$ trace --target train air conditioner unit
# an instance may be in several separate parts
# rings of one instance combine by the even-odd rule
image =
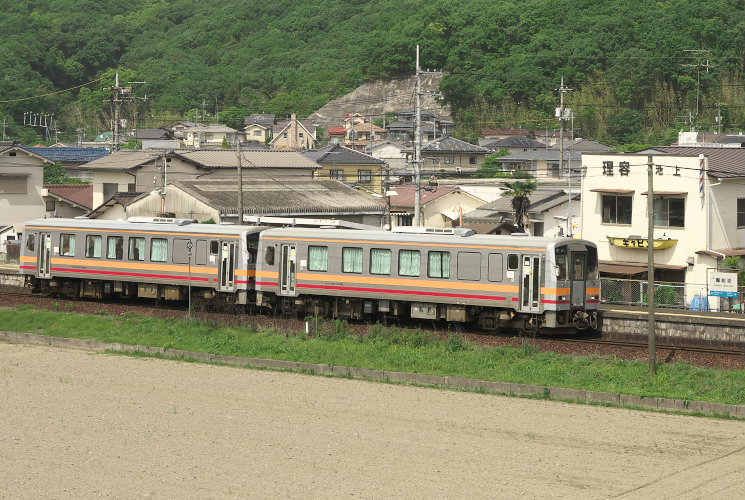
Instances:
[[[167,224],[172,224],[182,226],[198,222],[194,219],[182,219],[166,217],[154,217],[134,216],[127,218],[127,223],[144,223]]]
[[[421,234],[436,234],[451,235],[465,237],[475,234],[475,231],[471,229],[457,227],[455,228],[442,228],[426,227],[404,226],[399,226],[392,228],[391,232],[398,233]]]

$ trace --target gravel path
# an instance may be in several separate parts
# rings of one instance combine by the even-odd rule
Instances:
[[[0,436],[0,498],[184,497],[189,498],[259,497],[306,498],[362,497],[453,498],[605,498],[623,496],[630,498],[740,498],[745,488],[745,426],[740,422],[669,415],[292,374],[162,360],[123,357],[41,346],[0,343],[0,418],[5,428]]]

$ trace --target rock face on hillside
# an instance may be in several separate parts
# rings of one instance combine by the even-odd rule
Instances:
[[[371,117],[371,121],[377,120],[385,113],[390,113],[414,107],[416,102],[415,97],[416,78],[412,77],[393,80],[379,80],[364,84],[348,94],[330,102],[310,115],[309,119],[325,128],[341,125],[345,116],[350,113],[358,113]],[[450,108],[437,103],[434,96],[426,95],[422,97],[422,109],[435,110],[441,119],[450,119]],[[442,75],[424,75],[422,79],[422,92],[437,92]]]

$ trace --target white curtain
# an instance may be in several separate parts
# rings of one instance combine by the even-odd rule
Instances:
[[[107,237],[107,258],[112,259],[121,259],[122,257],[123,237]]]
[[[137,237],[130,237],[129,240],[129,260],[144,261],[145,247],[145,238]]]
[[[309,246],[308,263],[308,270],[313,271],[328,271],[328,247],[322,246]]]
[[[362,273],[363,267],[363,252],[362,248],[343,248],[343,272],[354,273]]]
[[[97,235],[87,235],[86,238],[86,257],[91,258],[101,258],[102,241],[102,237]]]
[[[391,271],[391,250],[385,249],[371,249],[370,274],[386,275],[390,275]]]
[[[433,252],[429,252],[428,256],[429,260],[428,266],[429,272],[429,277],[442,278],[450,278],[450,252],[443,252],[435,251]]]
[[[168,259],[168,242],[166,239],[158,238],[152,238],[151,241],[151,247],[150,260],[156,262],[166,262]]]
[[[421,259],[419,251],[411,250],[399,250],[399,275],[406,276],[420,276],[420,271]]]

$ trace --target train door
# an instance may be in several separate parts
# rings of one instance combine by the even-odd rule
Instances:
[[[570,276],[571,290],[571,306],[584,306],[585,300],[585,284],[587,264],[587,252],[572,252],[571,255]]]
[[[540,279],[541,275],[540,271],[541,267],[540,263],[541,259],[540,256],[532,255],[522,255],[521,285],[520,310],[526,312],[538,312],[540,303],[539,299],[540,289]]]
[[[281,252],[280,285],[279,295],[295,296],[296,292],[296,245],[284,244],[281,247]]]
[[[219,272],[219,285],[218,290],[223,291],[231,291],[235,290],[235,282],[236,244],[233,242],[227,242],[223,241],[221,244],[221,248]]]
[[[39,233],[38,238],[37,276],[40,278],[51,278],[51,265],[52,241],[50,233]]]

